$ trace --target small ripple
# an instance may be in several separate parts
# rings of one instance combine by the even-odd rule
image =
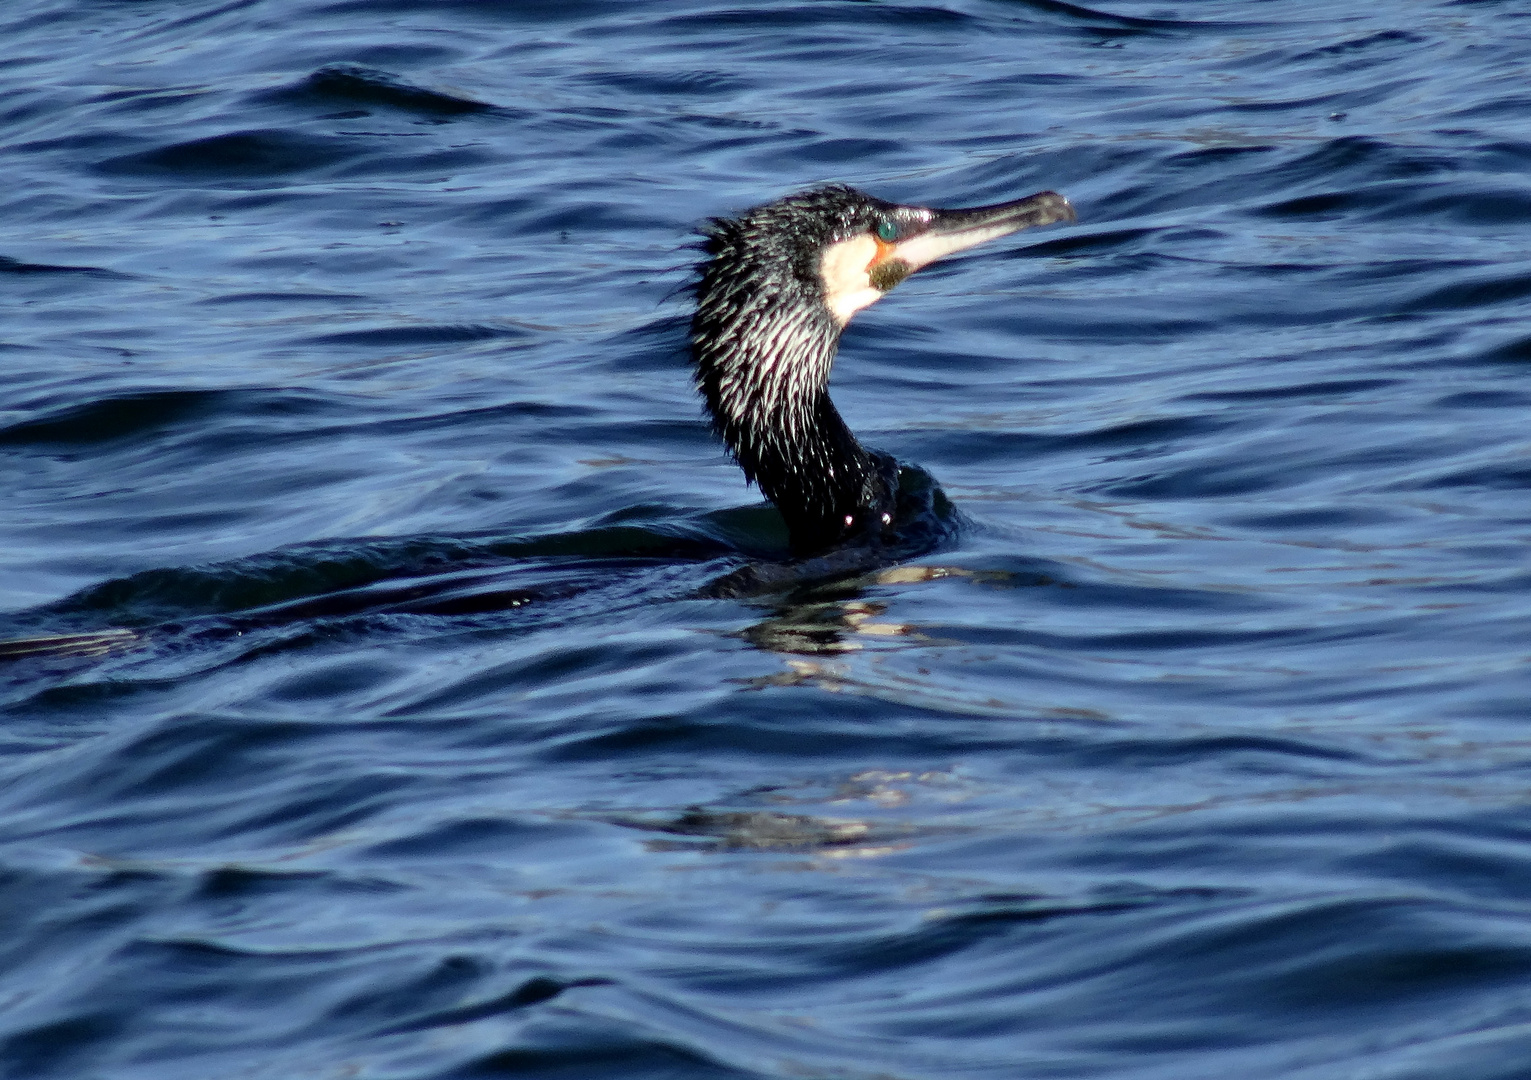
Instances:
[[[1214,499],[1248,495],[1278,489],[1291,483],[1292,477],[1272,473],[1270,461],[1232,461],[1228,462],[1201,462],[1181,467],[1131,475],[1092,486],[1085,490],[1114,498],[1147,501],[1190,499]]]
[[[44,264],[21,261],[10,257],[0,256],[0,273],[23,275],[49,275],[56,274],[128,279],[132,276],[107,269],[89,266]]]
[[[460,1005],[425,1014],[381,1029],[375,1034],[388,1035],[463,1024],[519,1011],[553,999],[571,988],[614,985],[614,980],[598,977],[564,980],[536,975],[500,997],[466,1005]],[[396,996],[403,999],[406,992],[412,1003],[421,1000],[420,987],[408,987]]]
[[[97,169],[106,174],[157,178],[169,173],[186,177],[255,179],[294,176],[328,168],[359,156],[358,145],[343,137],[308,135],[280,129],[265,129],[215,135],[107,159],[97,164]]]
[[[1305,181],[1324,181],[1333,183],[1343,177],[1351,187],[1363,181],[1411,179],[1458,171],[1460,158],[1444,149],[1416,146],[1371,136],[1342,136],[1325,141],[1316,148],[1292,160],[1275,166],[1262,176],[1269,187],[1300,184]]]
[[[526,339],[534,336],[534,332],[526,328],[508,325],[491,326],[482,324],[440,324],[436,325],[403,325],[325,334],[296,339],[297,343],[356,346],[368,348],[389,348],[458,343],[500,338],[511,339]]]
[[[649,31],[656,34],[684,34],[712,38],[717,31],[740,32],[752,38],[765,28],[784,30],[794,28],[808,29],[843,23],[862,24],[863,18],[879,24],[897,24],[928,29],[940,26],[957,27],[971,26],[976,21],[971,15],[948,8],[920,5],[880,7],[864,14],[837,4],[790,4],[772,8],[740,9],[720,8],[658,18],[648,24]],[[618,25],[612,32],[627,33],[627,27]]]
[[[1387,30],[1304,51],[1284,58],[1286,62],[1299,63],[1315,59],[1349,55],[1376,50],[1380,46],[1407,46],[1423,44],[1430,40],[1416,34],[1401,30]]]
[[[493,857],[508,850],[529,853],[533,846],[557,847],[578,844],[586,834],[584,829],[555,821],[505,817],[471,817],[436,823],[417,829],[406,836],[391,839],[366,847],[364,856],[392,862],[399,860],[458,860],[466,858]]]
[[[1531,362],[1531,336],[1525,336],[1493,347],[1478,354],[1477,359],[1491,363],[1510,363],[1514,364]]]
[[[319,395],[298,392],[255,390],[168,390],[114,396],[56,410],[46,415],[0,428],[0,446],[31,447],[79,447],[136,438],[218,415],[311,417],[326,410],[330,400]]]
[[[1021,6],[1027,9],[1083,23],[1077,30],[1088,35],[1109,38],[1140,35],[1156,35],[1162,31],[1229,30],[1254,30],[1276,24],[1260,21],[1178,19],[1166,17],[1161,13],[1159,17],[1120,14],[1060,0],[1027,0]]]
[[[492,110],[495,106],[465,97],[416,85],[391,72],[354,63],[338,63],[321,68],[294,85],[261,94],[264,100],[308,105],[329,106],[339,103],[357,103],[392,108],[431,116],[455,116]]]
[[[628,72],[612,70],[596,72],[581,76],[579,81],[587,82],[603,90],[617,90],[645,98],[651,96],[665,97],[682,96],[691,102],[699,98],[736,94],[750,85],[747,81],[733,74],[722,71],[646,72]]]
[[[1460,488],[1519,490],[1531,488],[1531,466],[1521,458],[1511,462],[1485,463],[1434,476],[1428,479],[1401,486],[1406,490],[1434,490]]]
[[[1490,275],[1480,275],[1431,290],[1407,302],[1403,310],[1429,311],[1446,310],[1462,310],[1499,305],[1523,300],[1531,295],[1531,269],[1519,269]]]
[[[1445,394],[1435,400],[1432,404],[1438,408],[1495,409],[1502,408],[1511,408],[1523,410],[1531,406],[1531,393],[1511,390],[1480,390],[1478,391],[1462,391]]]
[[[197,303],[207,305],[264,304],[279,305],[304,302],[350,304],[370,299],[363,294],[336,292],[302,292],[251,291],[225,294],[201,299]]]
[[[1090,430],[1050,434],[1021,431],[968,431],[943,428],[901,434],[900,450],[918,457],[940,457],[950,462],[973,464],[995,459],[1036,458],[1052,455],[1111,450],[1113,460],[1164,452],[1184,441],[1216,434],[1238,426],[1235,420],[1194,414],[1109,424]]]
[[[1176,400],[1237,401],[1281,400],[1292,398],[1326,397],[1368,392],[1399,384],[1400,380],[1391,378],[1376,378],[1323,381],[1317,381],[1298,385],[1255,388],[1245,390],[1196,392],[1183,395]]]

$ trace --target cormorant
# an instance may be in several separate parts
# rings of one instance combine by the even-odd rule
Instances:
[[[704,231],[706,259],[699,268],[690,342],[696,382],[717,433],[746,474],[785,518],[794,554],[807,555],[856,539],[880,543],[897,535],[900,526],[898,465],[887,455],[862,447],[828,398],[827,383],[841,332],[855,312],[874,302],[915,270],[945,255],[1029,227],[1076,219],[1066,198],[1049,190],[1012,202],[967,209],[944,210],[888,203],[841,184],[801,192],[751,209],[732,219],[713,219]]]

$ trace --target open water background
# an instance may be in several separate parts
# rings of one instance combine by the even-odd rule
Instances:
[[[1518,2],[861,2],[605,3],[468,0],[7,0],[0,21],[0,637],[123,629],[108,655],[22,659],[0,670],[0,1072],[24,1078],[1009,1078],[1507,1080],[1531,1076],[1531,509],[1531,10]],[[1079,207],[1079,225],[1023,234],[923,272],[852,325],[835,372],[837,403],[866,441],[930,470],[967,517],[957,542],[902,572],[729,600],[704,589],[727,571],[780,557],[781,529],[707,434],[682,353],[689,240],[698,223],[827,179],[907,202],[966,206],[1057,188]]]

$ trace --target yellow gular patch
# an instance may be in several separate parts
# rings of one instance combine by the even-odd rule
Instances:
[[[825,302],[835,319],[842,325],[846,324],[854,313],[882,298],[883,292],[871,284],[869,269],[881,253],[877,240],[869,234],[861,234],[831,245],[824,251],[819,270],[825,291]]]

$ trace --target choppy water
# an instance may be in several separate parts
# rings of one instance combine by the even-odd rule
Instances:
[[[0,637],[123,630],[106,655],[23,659],[0,669],[1,1069],[26,1078],[646,1077],[1508,1079],[1531,1076],[1531,578],[1526,559],[1531,479],[1531,16],[1516,2],[1285,2],[577,3],[387,0],[10,0],[0,11]],[[835,376],[839,408],[868,442],[931,471],[967,517],[954,545],[899,572],[727,599],[707,584],[781,555],[782,530],[707,434],[681,352],[688,242],[697,223],[826,179],[908,202],[970,206],[1055,187],[1076,202],[1080,224],[1017,237],[921,273],[851,328]]]

